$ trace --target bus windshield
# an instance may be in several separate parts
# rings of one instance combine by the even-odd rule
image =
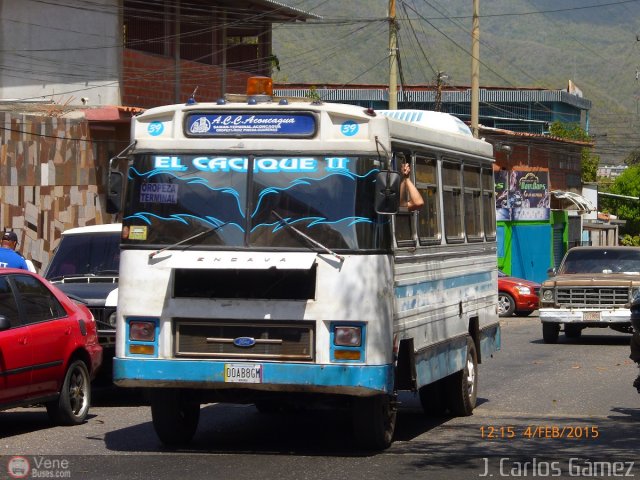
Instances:
[[[190,242],[204,248],[258,248],[317,249],[303,237],[307,236],[326,247],[337,250],[387,250],[390,246],[390,217],[377,216],[374,207],[375,177],[379,170],[379,159],[373,156],[235,156],[231,155],[209,156],[172,153],[164,155],[150,154],[136,154],[129,170],[129,183],[123,224],[129,231],[123,245],[170,245],[205,232]]]

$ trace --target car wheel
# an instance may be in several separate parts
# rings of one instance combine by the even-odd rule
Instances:
[[[512,316],[515,310],[515,302],[513,298],[508,294],[504,292],[498,292],[498,313],[500,317],[505,317]]]
[[[554,323],[544,322],[542,326],[543,339],[545,343],[553,344],[557,343],[559,335],[560,328],[559,324]]]
[[[564,329],[564,333],[567,338],[575,339],[580,338],[582,332],[582,328],[578,325],[565,324]]]
[[[56,423],[62,425],[76,425],[84,422],[88,414],[91,396],[91,382],[87,367],[82,360],[75,360],[67,369],[61,391],[58,400],[46,403],[47,412],[51,420]]]
[[[152,420],[155,431],[161,442],[167,445],[181,445],[189,443],[195,434],[198,425],[200,413],[200,404],[185,398],[185,394],[180,389],[164,389],[157,391],[153,391],[151,398],[151,406]]]
[[[454,416],[467,416],[471,415],[476,405],[477,398],[478,376],[478,371],[477,354],[475,344],[471,338],[467,336],[467,353],[464,369],[445,378],[445,388],[449,410]]]
[[[393,397],[389,395],[377,395],[372,397],[355,397],[353,401],[352,410],[354,434],[357,442],[360,447],[369,450],[382,450],[388,448],[391,444],[395,429],[397,416],[397,409],[393,401]]]

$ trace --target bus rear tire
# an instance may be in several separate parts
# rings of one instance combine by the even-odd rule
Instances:
[[[391,445],[395,429],[397,416],[397,409],[394,400],[396,398],[389,395],[377,395],[372,397],[358,397],[354,398],[352,407],[353,425],[355,437],[358,446],[366,450],[382,450],[387,448]]]
[[[463,370],[446,377],[446,389],[448,400],[448,406],[452,415],[457,416],[467,416],[471,415],[476,405],[477,398],[478,378],[478,368],[476,347],[474,341],[469,337],[467,337],[467,353]]]
[[[185,396],[184,392],[178,389],[169,389],[154,391],[151,397],[151,409],[153,425],[156,433],[162,443],[170,446],[187,444],[191,441],[197,429],[200,413],[200,404],[196,402],[188,400]]]

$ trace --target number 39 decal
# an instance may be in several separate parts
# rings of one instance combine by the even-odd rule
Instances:
[[[355,122],[351,120],[349,120],[342,123],[341,128],[341,133],[346,136],[353,136],[357,134],[359,129],[359,125]]]

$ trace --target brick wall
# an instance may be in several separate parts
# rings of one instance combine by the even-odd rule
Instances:
[[[0,112],[0,124],[3,128],[0,132],[0,228],[15,229],[19,240],[18,250],[27,258],[31,259],[39,272],[48,264],[51,253],[58,243],[61,232],[69,228],[111,222],[113,217],[105,213],[103,187],[105,183],[107,166],[99,163],[94,152],[99,150],[91,141],[88,122],[84,119],[71,119],[30,115],[8,112]]]
[[[174,90],[175,80],[175,62],[172,58],[125,49],[123,53],[123,63],[122,96],[124,105],[148,108],[156,106],[176,103]],[[196,98],[197,102],[215,101],[222,96],[221,89],[222,70],[219,66],[203,64],[191,61],[181,60],[180,65],[180,78],[181,90],[179,103],[186,102],[197,86]],[[227,93],[244,93],[246,89],[246,81],[251,75],[250,73],[227,70]]]

